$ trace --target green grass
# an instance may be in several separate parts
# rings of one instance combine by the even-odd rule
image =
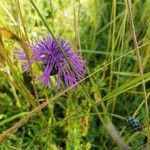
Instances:
[[[149,70],[150,66],[149,56],[150,40],[150,27],[149,25],[150,17],[149,13],[150,9],[150,2],[142,0],[135,0],[131,3],[127,0],[77,0],[50,0],[2,0],[0,4],[0,102],[0,149],[5,150],[9,149],[18,150],[25,149],[59,150],[63,149],[70,150],[78,150],[133,149],[141,149],[145,147],[149,149],[150,138],[149,123],[149,116],[150,74]],[[44,89],[38,81],[34,81],[34,77],[40,74],[39,66],[32,67],[30,73],[23,73],[20,62],[14,57],[13,52],[17,49],[23,48],[29,58],[30,53],[30,49],[27,44],[31,41],[36,41],[49,33],[57,41],[57,35],[70,41],[75,51],[81,54],[83,58],[87,61],[86,67],[87,73],[84,79],[79,82],[76,88],[63,89],[57,90],[55,87],[56,83],[55,76],[52,80],[52,85]],[[126,127],[126,120],[128,116],[133,116],[139,120],[143,126],[143,130],[135,132]],[[67,59],[69,65],[71,66],[70,60]]]

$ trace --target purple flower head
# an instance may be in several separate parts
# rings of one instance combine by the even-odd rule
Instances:
[[[50,81],[52,75],[57,75],[57,86],[59,87],[61,83],[64,83],[66,87],[69,87],[75,84],[81,79],[84,77],[85,71],[85,60],[83,60],[73,51],[69,42],[62,40],[58,39],[58,41],[68,59],[70,60],[73,71],[69,66],[67,61],[56,42],[55,41],[52,37],[48,35],[47,37],[40,40],[36,43],[31,43],[30,45],[32,52],[32,56],[29,61],[31,65],[36,62],[41,62],[44,69],[44,70],[40,77],[36,78],[40,80],[42,80],[41,81],[43,85],[47,85],[51,82]],[[23,60],[23,64],[22,62],[24,72],[28,72],[30,69],[27,57],[24,51],[22,50],[20,50],[15,52],[15,56],[20,60]],[[75,74],[74,72],[75,70]]]

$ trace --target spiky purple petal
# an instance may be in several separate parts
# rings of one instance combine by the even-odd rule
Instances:
[[[43,66],[44,66],[44,70],[40,77],[39,76],[38,80],[41,80],[42,84],[47,85],[50,83],[50,76],[54,74],[57,74],[57,86],[59,89],[62,80],[66,87],[69,87],[77,83],[77,81],[78,81],[84,77],[85,73],[85,61],[83,60],[73,51],[72,50],[70,43],[66,41],[58,39],[60,45],[64,51],[65,55],[67,56],[70,61],[73,68],[73,70],[68,67],[68,63],[56,42],[53,40],[51,36],[47,36],[47,38],[44,38],[40,40],[36,43],[31,43],[30,45],[32,52],[32,58],[29,59],[31,65],[37,61],[38,62],[42,62]],[[23,66],[23,70],[26,72],[30,70],[27,57],[26,56],[24,51],[22,50],[20,50],[15,52],[15,55],[18,59],[24,61],[22,62]],[[73,72],[74,69],[76,73]]]

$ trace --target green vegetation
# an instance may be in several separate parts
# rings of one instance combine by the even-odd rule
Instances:
[[[150,87],[150,59],[150,1],[142,0],[39,0],[1,0],[0,5],[0,149],[5,150],[65,150],[105,150],[132,149],[139,150],[145,148],[150,150],[150,129],[149,125],[150,121],[149,114],[150,109],[149,105]],[[55,39],[58,37],[69,40],[75,52],[81,55],[86,62],[86,75],[84,79],[80,81],[76,87],[56,89],[56,75],[52,76],[52,84],[47,87],[43,87],[38,80],[33,79],[41,74],[41,68],[39,63],[34,65],[29,73],[23,73],[22,67],[20,62],[14,55],[15,50],[23,49],[29,57],[31,50],[28,44],[32,41],[36,41],[49,34]],[[141,126],[137,130],[135,128],[137,121]]]

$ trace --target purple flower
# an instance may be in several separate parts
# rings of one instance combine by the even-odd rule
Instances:
[[[69,66],[67,61],[64,56],[56,42],[55,42],[51,36],[47,36],[47,37],[40,40],[36,43],[31,43],[30,45],[32,52],[32,56],[29,60],[31,65],[36,62],[41,62],[44,69],[44,70],[40,77],[36,78],[40,80],[44,86],[49,84],[51,80],[50,79],[52,75],[57,75],[57,85],[59,88],[60,84],[64,83],[66,87],[69,87],[75,84],[81,79],[84,77],[85,73],[85,60],[83,60],[73,51],[69,42],[62,40],[58,39],[58,41],[60,45],[63,49],[65,54],[70,61],[71,63],[72,68],[75,70],[75,74],[73,71]],[[20,60],[23,60],[23,64],[22,62],[24,72],[29,72],[30,69],[27,57],[24,51],[22,50],[20,50],[15,52],[15,56]]]

